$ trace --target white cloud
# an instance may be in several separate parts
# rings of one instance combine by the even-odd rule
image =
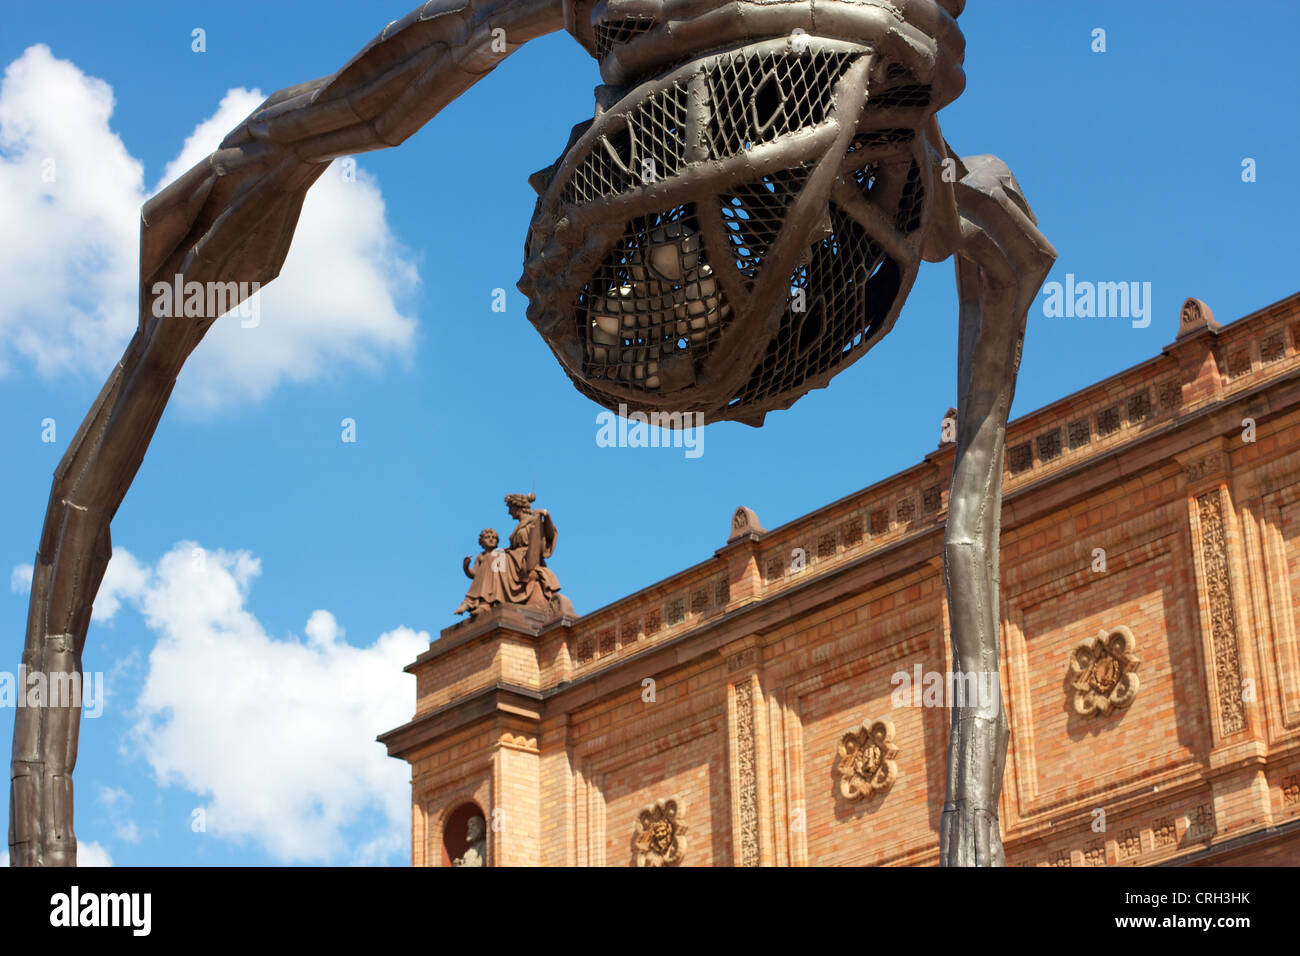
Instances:
[[[107,373],[137,322],[132,300],[137,283],[139,207],[143,198],[143,168],[107,125],[115,104],[111,88],[103,81],[86,76],[72,63],[54,58],[48,46],[33,45],[7,67],[0,85],[0,206],[10,227],[0,232],[0,287],[6,290],[0,309],[0,375],[19,357],[46,376],[86,362],[95,373]]]
[[[116,838],[126,843],[137,843],[140,838],[139,827],[128,817],[128,809],[134,801],[132,797],[122,788],[100,786],[97,801],[105,807]]]
[[[108,622],[115,616],[124,598],[139,594],[147,583],[150,572],[148,568],[140,564],[130,553],[116,548],[107,567],[92,609],[92,620],[99,622]]]
[[[0,376],[16,365],[30,365],[45,377],[75,371],[101,378],[118,359],[136,324],[139,210],[146,197],[142,167],[109,126],[115,103],[111,87],[35,44],[9,65],[0,84],[0,208],[22,228],[0,233],[0,287],[7,291],[0,305]],[[244,329],[235,315],[217,321],[187,364],[176,392],[177,402],[192,409],[217,410],[261,399],[281,382],[321,379],[350,364],[375,369],[385,359],[409,357],[417,324],[399,305],[418,285],[418,273],[387,225],[384,200],[372,177],[359,169],[354,183],[329,170],[307,195],[294,244],[278,280],[259,294],[260,324]],[[231,89],[211,116],[197,124],[154,188],[161,188],[205,156],[265,98],[257,90]]]
[[[34,566],[30,564],[22,564],[14,567],[11,572],[10,588],[14,594],[28,594],[31,589],[34,572]]]
[[[111,857],[107,849],[95,842],[78,840],[77,855],[77,867],[112,867]],[[10,858],[7,849],[0,850],[0,869],[9,867]]]
[[[347,644],[337,620],[326,610],[313,611],[305,627],[306,638],[273,639],[246,606],[251,582],[260,574],[260,563],[247,552],[204,551],[191,542],[178,543],[131,593],[120,593],[139,607],[159,639],[150,654],[132,737],[161,784],[180,784],[205,801],[206,834],[239,840],[252,838],[277,860],[288,862],[382,862],[402,852],[409,839],[409,767],[387,756],[374,736],[410,719],[414,696],[410,678],[401,669],[429,644],[429,634],[402,627],[384,634],[367,648]]]
[[[409,294],[418,283],[417,270],[406,258],[386,223],[384,201],[372,177],[359,168],[355,181],[347,182],[334,170],[327,171],[307,195],[291,249],[279,278],[257,295],[258,325],[246,329],[237,317],[229,316],[215,324],[182,372],[177,394],[183,401],[212,409],[262,398],[282,380],[309,381],[327,374],[331,368],[350,362],[374,369],[382,357],[409,354],[416,323],[399,310],[396,300]],[[231,90],[214,116],[200,125],[158,184],[163,186],[206,155],[265,98],[259,91]]]
[[[77,863],[78,867],[111,867],[112,863],[110,855],[106,848],[95,842],[78,840],[78,848]],[[10,860],[8,849],[0,850],[0,868],[8,868]]]
[[[113,864],[108,850],[97,842],[78,840],[77,853],[77,867],[111,867]]]

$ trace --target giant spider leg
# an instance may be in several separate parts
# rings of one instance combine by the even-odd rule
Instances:
[[[944,565],[950,613],[955,687],[997,689],[994,694],[954,700],[945,801],[940,827],[940,866],[989,866],[1005,864],[998,821],[998,809],[1009,730],[1000,690],[999,591],[999,539],[1005,431],[1019,364],[1027,313],[1057,254],[1042,234],[1009,169],[993,156],[964,158],[964,175],[953,188],[961,227],[955,262],[960,303],[957,447],[945,535]]]
[[[277,92],[223,141],[220,148],[148,202],[142,211],[140,323],[135,334],[56,470],[35,566],[22,664],[29,672],[78,674],[93,602],[111,554],[110,523],[141,463],[181,367],[217,316],[186,320],[154,315],[149,292],[157,281],[270,283],[283,265],[306,192],[334,157],[398,145],[526,41],[566,26],[563,0],[432,0],[385,30],[335,75]],[[956,669],[960,673],[998,675],[997,557],[1003,444],[1027,309],[1055,257],[1005,166],[988,156],[972,160],[952,189],[937,189],[940,210],[925,239],[926,259],[956,254],[960,300],[959,436],[944,553]],[[76,759],[80,712],[71,702],[44,700],[15,714],[9,838],[12,865],[74,865],[72,774]],[[955,708],[950,746],[947,800],[941,822],[941,862],[954,866],[1002,862],[997,812],[1008,727],[999,700],[993,710],[979,704]],[[954,44],[961,36],[928,0],[872,4],[873,23],[922,61],[927,48],[917,24],[946,27]],[[707,31],[733,14],[703,3],[672,29]],[[963,0],[937,0],[952,18],[962,12]],[[576,9],[570,5],[570,32],[586,29]],[[943,142],[932,117],[933,147]]]
[[[269,282],[279,275],[307,190],[337,156],[398,145],[528,40],[563,28],[561,0],[434,0],[393,23],[334,75],[277,92],[223,141],[221,148],[148,201],[142,211],[139,327],[56,469],[34,570],[22,663],[28,673],[81,675],[81,660],[93,603],[111,554],[110,523],[141,463],[183,364],[217,316],[189,319],[154,316],[148,292],[157,280]],[[41,700],[39,705],[16,709],[11,771],[9,848],[13,866],[75,866],[72,780],[81,717],[79,702]]]

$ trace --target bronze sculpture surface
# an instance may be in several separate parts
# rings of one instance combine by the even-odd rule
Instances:
[[[1028,309],[1055,257],[1008,167],[991,156],[961,158],[945,143],[935,114],[964,88],[961,0],[435,0],[388,27],[337,73],[274,93],[207,158],[147,202],[142,212],[140,321],[137,331],[57,469],[35,564],[23,663],[29,670],[79,672],[91,607],[111,553],[110,523],[138,468],[182,366],[217,315],[186,323],[155,316],[147,292],[157,280],[271,282],[284,261],[306,191],[334,158],[399,144],[528,40],[564,27],[599,61],[603,80],[594,120],[577,128],[559,162],[531,179],[540,196],[526,242],[523,288],[535,323],[580,391],[607,407],[699,411],[756,425],[861,357],[893,326],[921,261],[955,260],[960,302],[957,445],[944,555],[956,671],[999,673],[997,563],[1004,436]],[[45,705],[17,712],[12,761],[10,848],[13,865],[73,865],[72,790],[80,712]],[[1003,862],[997,812],[1009,727],[1000,708],[955,707],[939,858],[944,865],[994,865]]]

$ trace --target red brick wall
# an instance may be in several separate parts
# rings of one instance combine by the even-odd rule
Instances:
[[[949,652],[941,556],[951,445],[914,467],[781,528],[735,542],[693,568],[575,621],[535,627],[514,618],[451,627],[418,664],[417,719],[383,738],[413,771],[413,863],[435,863],[444,814],[465,799],[477,800],[493,823],[489,852],[494,865],[630,865],[637,813],[657,799],[680,799],[687,865],[934,864],[944,789],[949,712],[945,707],[895,706],[893,674],[948,671]],[[1012,728],[1000,815],[1009,864],[1017,865],[1141,865],[1177,859],[1199,865],[1300,863],[1300,349],[1300,295],[1222,329],[1188,335],[1153,360],[1012,423],[1008,445],[1029,443],[1034,453],[1006,478],[1001,568],[1003,661],[1000,687]],[[1136,638],[1139,690],[1131,705],[1107,715],[1076,714],[1068,660],[1076,646],[1120,625]],[[892,722],[898,774],[889,790],[856,802],[841,795],[836,750],[843,735],[879,718]],[[1038,438],[1085,420],[1089,439],[1060,449]],[[1243,419],[1254,420],[1254,441],[1245,441]]]

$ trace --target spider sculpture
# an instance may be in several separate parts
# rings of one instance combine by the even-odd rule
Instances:
[[[142,460],[182,364],[217,316],[191,321],[155,318],[147,300],[154,281],[270,282],[283,264],[306,191],[336,157],[398,145],[529,39],[565,28],[600,64],[594,119],[576,127],[559,161],[531,178],[540,198],[527,232],[523,280],[533,322],[581,393],[610,408],[694,412],[755,425],[856,361],[892,328],[922,260],[955,259],[959,299],[958,436],[943,555],[957,676],[999,673],[998,547],[1004,438],[1028,308],[1055,258],[1008,168],[993,156],[959,158],[946,144],[935,115],[964,89],[964,41],[956,22],[963,0],[469,0],[432,0],[385,30],[336,74],[275,93],[224,140],[219,149],[149,201],[141,212],[141,324],[57,469],[36,562],[23,662],[30,671],[78,673],[92,605],[111,553],[109,525]],[[16,711],[9,846],[14,865],[75,864],[72,787],[80,712],[54,703]],[[1008,733],[1007,719],[995,700],[954,707],[939,858],[943,865],[997,865],[1004,861],[997,815]]]

